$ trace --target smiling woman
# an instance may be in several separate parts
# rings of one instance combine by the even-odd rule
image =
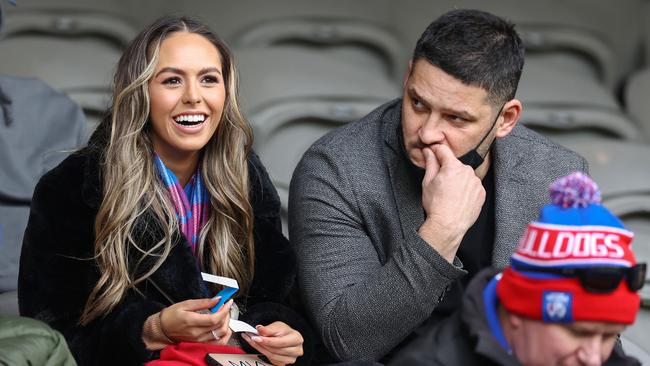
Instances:
[[[151,101],[152,142],[155,150],[167,164],[175,166],[181,175],[179,180],[183,186],[187,182],[197,163],[200,151],[212,137],[220,122],[224,107],[226,95],[221,69],[221,58],[216,48],[204,37],[194,33],[180,32],[171,35],[161,43],[159,57],[154,76],[149,82],[149,93]]]
[[[279,226],[279,199],[262,164],[251,150],[252,132],[238,107],[236,71],[229,48],[208,28],[189,18],[162,18],[141,32],[122,55],[115,76],[112,108],[87,145],[44,176],[36,188],[22,252],[19,281],[20,314],[42,319],[64,334],[79,364],[139,364],[156,357],[155,351],[178,342],[199,342],[220,345],[239,344],[264,355],[275,365],[310,361],[303,356],[303,337],[306,327],[298,315],[281,304],[290,291],[295,275],[295,257]],[[236,279],[241,290],[215,313],[207,311],[219,301],[211,298],[218,289],[203,284],[200,271]],[[259,336],[234,339],[228,322],[236,307],[245,322],[258,325]]]

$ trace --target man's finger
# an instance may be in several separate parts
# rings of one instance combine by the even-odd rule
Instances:
[[[430,148],[427,147],[423,149],[423,154],[425,158],[425,171],[424,182],[430,182],[437,175],[440,168],[440,165],[438,160]]]
[[[448,146],[441,144],[431,147],[431,149],[435,155],[440,166],[441,167],[451,164],[456,163],[460,163],[459,161]]]

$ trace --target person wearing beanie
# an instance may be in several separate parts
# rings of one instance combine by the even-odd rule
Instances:
[[[541,209],[539,220],[529,224],[515,252],[510,259],[510,265],[501,272],[488,268],[478,274],[470,283],[464,297],[462,308],[449,318],[430,329],[394,358],[392,365],[637,365],[639,361],[624,355],[617,337],[629,325],[634,323],[640,304],[638,292],[645,282],[646,263],[637,263],[632,248],[633,233],[625,229],[621,221],[600,204],[600,193],[595,183],[586,175],[576,172],[555,181],[550,188],[551,203]]]

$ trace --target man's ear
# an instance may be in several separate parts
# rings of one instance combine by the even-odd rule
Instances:
[[[521,115],[522,109],[522,104],[518,99],[513,99],[507,102],[506,102],[502,110],[502,117],[500,117],[501,121],[497,126],[496,132],[495,134],[496,138],[502,138],[508,135],[513,129],[516,125]]]
[[[511,329],[517,329],[521,327],[523,322],[522,318],[519,316],[515,314],[507,312],[509,313],[506,314],[507,320],[507,321],[510,325]]]
[[[403,80],[403,89],[405,89],[409,77],[412,71],[413,65],[413,60],[409,60],[408,67],[404,75]]]

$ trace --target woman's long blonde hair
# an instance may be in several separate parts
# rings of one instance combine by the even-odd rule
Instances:
[[[254,252],[252,233],[252,209],[248,199],[249,187],[247,158],[252,144],[252,130],[240,112],[237,96],[237,77],[232,55],[225,43],[206,27],[192,19],[184,17],[165,17],[155,22],[136,37],[121,57],[115,74],[113,100],[110,116],[104,123],[110,123],[110,137],[101,161],[101,174],[103,181],[103,199],[96,216],[94,252],[100,275],[99,280],[90,294],[80,319],[82,326],[108,313],[125,297],[127,292],[153,274],[170,253],[173,242],[180,234],[174,208],[154,166],[149,124],[150,101],[148,91],[148,83],[153,75],[162,41],[173,32],[189,32],[201,35],[214,44],[221,56],[223,76],[226,88],[226,98],[222,118],[214,135],[204,148],[201,166],[204,181],[210,196],[211,207],[209,217],[200,234],[197,256],[203,271],[234,278],[239,282],[241,294],[245,294],[253,278]],[[143,235],[153,230],[163,232],[162,238],[152,246],[141,247]],[[144,214],[155,220],[137,220]]]

